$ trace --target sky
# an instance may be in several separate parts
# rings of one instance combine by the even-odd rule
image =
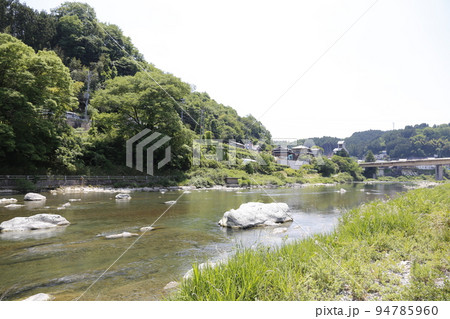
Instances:
[[[354,132],[372,129],[388,130],[402,128],[406,125],[425,123],[432,124],[450,123],[450,2],[443,0],[384,0],[252,1],[170,0],[128,1],[106,0],[83,0],[94,8],[100,21],[118,25],[144,56],[147,61],[195,86],[197,91],[206,92],[219,103],[233,107],[242,116],[252,114],[270,130],[274,138],[283,139],[325,136],[348,137]],[[23,2],[35,9],[48,11],[64,2],[56,0],[28,0]]]

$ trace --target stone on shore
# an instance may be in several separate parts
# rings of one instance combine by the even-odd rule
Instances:
[[[23,300],[24,301],[50,301],[54,299],[54,297],[48,294],[42,293],[38,293],[38,294],[31,296]]]
[[[206,268],[213,268],[218,265],[218,263],[210,262],[205,262],[207,263],[202,263],[198,265],[198,267],[199,271],[200,271]],[[191,269],[182,277],[186,280],[189,279],[193,276],[195,270]]]
[[[36,193],[28,193],[24,196],[24,200],[27,201],[42,201],[46,200],[46,197],[40,194]]]
[[[162,289],[167,290],[177,288],[179,285],[179,283],[175,281],[172,281],[170,282]]]
[[[122,193],[118,194],[114,197],[118,200],[130,200],[131,198],[132,197],[128,194]]]
[[[2,222],[0,225],[0,232],[23,231],[27,231],[52,228],[60,226],[65,226],[71,224],[65,218],[59,215],[53,214],[38,214],[28,217],[16,217],[10,220]]]
[[[17,199],[11,198],[1,198],[0,200],[0,204],[13,204],[17,202]]]
[[[113,239],[122,238],[126,238],[138,236],[140,235],[136,233],[124,232],[123,232],[119,234],[108,235],[104,237],[107,239]]]
[[[269,204],[254,202],[250,202],[241,205],[238,209],[233,209],[225,213],[219,223],[220,226],[232,228],[239,228],[243,229],[260,226],[271,226],[282,223],[292,221],[292,217],[286,212],[290,209],[286,203],[267,203]]]

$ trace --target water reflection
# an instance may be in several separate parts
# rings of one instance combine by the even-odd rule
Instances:
[[[22,241],[27,240],[40,240],[49,238],[63,234],[67,226],[62,226],[46,229],[35,230],[29,231],[20,231],[4,232],[0,233],[0,240]]]

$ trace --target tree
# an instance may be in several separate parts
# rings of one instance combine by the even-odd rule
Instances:
[[[43,11],[39,12],[23,4],[16,0],[0,0],[0,32],[5,32],[19,39],[36,50],[40,50],[51,47],[51,42],[56,33],[56,21],[55,17]]]
[[[315,157],[311,162],[311,164],[318,173],[322,174],[322,176],[327,177],[331,176],[331,175],[336,173],[339,169],[337,164],[325,157],[322,157],[322,161],[318,161]]]
[[[362,172],[362,168],[352,159],[348,157],[343,157],[335,155],[330,159],[338,166],[339,172],[346,172],[350,174],[354,180],[358,181],[363,180]]]
[[[377,169],[376,167],[367,167],[369,168],[365,168],[363,175],[367,178],[372,178],[376,175]],[[374,154],[369,150],[365,158],[365,162],[375,162],[376,159],[375,158]]]
[[[0,135],[6,139],[0,143],[0,162],[4,165],[11,165],[26,168],[32,170],[42,166],[54,166],[58,164],[57,150],[61,145],[60,137],[64,132],[70,135],[70,130],[65,122],[65,113],[77,104],[74,95],[73,82],[70,77],[69,71],[63,64],[61,60],[54,52],[46,51],[41,51],[37,53],[18,39],[6,34],[0,34]]]
[[[340,149],[340,150],[336,152],[336,155],[340,157],[349,157],[349,153],[345,150],[344,149]]]
[[[146,128],[163,134],[171,138],[172,155],[171,166],[185,169],[190,165],[191,149],[193,134],[183,125],[177,110],[178,106],[176,101],[181,99],[189,93],[191,87],[172,75],[164,73],[154,67],[150,75],[140,71],[134,76],[125,76],[106,81],[104,89],[97,91],[92,101],[92,105],[97,111],[92,115],[95,126],[100,133],[118,136],[124,141],[117,151],[119,159],[125,158],[119,155],[124,154],[125,140]]]

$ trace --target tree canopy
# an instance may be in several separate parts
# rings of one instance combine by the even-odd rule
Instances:
[[[11,164],[28,166],[32,170],[35,166],[45,165],[54,166],[60,164],[64,165],[58,156],[57,151],[61,145],[61,136],[70,130],[65,122],[64,113],[75,106],[74,87],[69,71],[55,53],[50,51],[40,51],[35,53],[33,49],[12,36],[5,34],[0,34],[0,129],[1,141],[0,161],[5,165]]]

